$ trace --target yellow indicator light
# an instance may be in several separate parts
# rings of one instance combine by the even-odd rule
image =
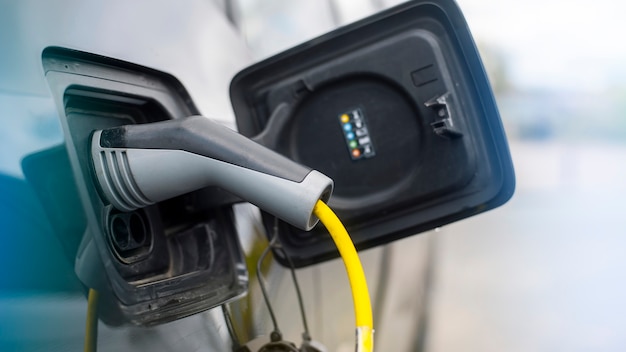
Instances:
[[[342,123],[346,123],[349,122],[350,118],[347,114],[342,114],[340,118]]]

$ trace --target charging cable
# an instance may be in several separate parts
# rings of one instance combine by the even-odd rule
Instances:
[[[318,200],[314,208],[314,213],[328,230],[339,251],[345,265],[351,287],[354,305],[356,325],[356,352],[369,352],[373,351],[373,321],[371,305],[369,294],[364,272],[359,258],[355,248],[344,226],[332,210],[323,202],[323,201]]]

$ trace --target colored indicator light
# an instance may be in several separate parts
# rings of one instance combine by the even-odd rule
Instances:
[[[368,127],[365,113],[359,108],[352,108],[351,110],[339,113],[336,116],[343,131],[345,143],[348,148],[349,154],[352,160],[355,161],[365,158],[371,158],[376,155]]]

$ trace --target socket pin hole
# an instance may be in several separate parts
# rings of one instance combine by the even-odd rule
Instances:
[[[112,236],[114,243],[120,250],[124,250],[128,247],[130,238],[129,237],[129,231],[126,222],[123,218],[119,216],[115,216],[112,220],[111,227]]]
[[[146,231],[147,233],[143,218],[136,213],[130,214],[129,223],[129,227],[130,234],[137,245],[143,245],[145,241],[147,236]]]

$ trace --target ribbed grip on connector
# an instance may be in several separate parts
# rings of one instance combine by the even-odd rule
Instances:
[[[94,165],[95,173],[102,191],[107,199],[111,202],[113,206],[122,211],[130,211],[150,205],[155,203],[142,194],[138,186],[133,179],[129,164],[127,153],[125,150],[116,150],[112,149],[98,148],[101,131],[97,131],[92,138],[92,144],[97,147],[92,149],[92,156]]]

